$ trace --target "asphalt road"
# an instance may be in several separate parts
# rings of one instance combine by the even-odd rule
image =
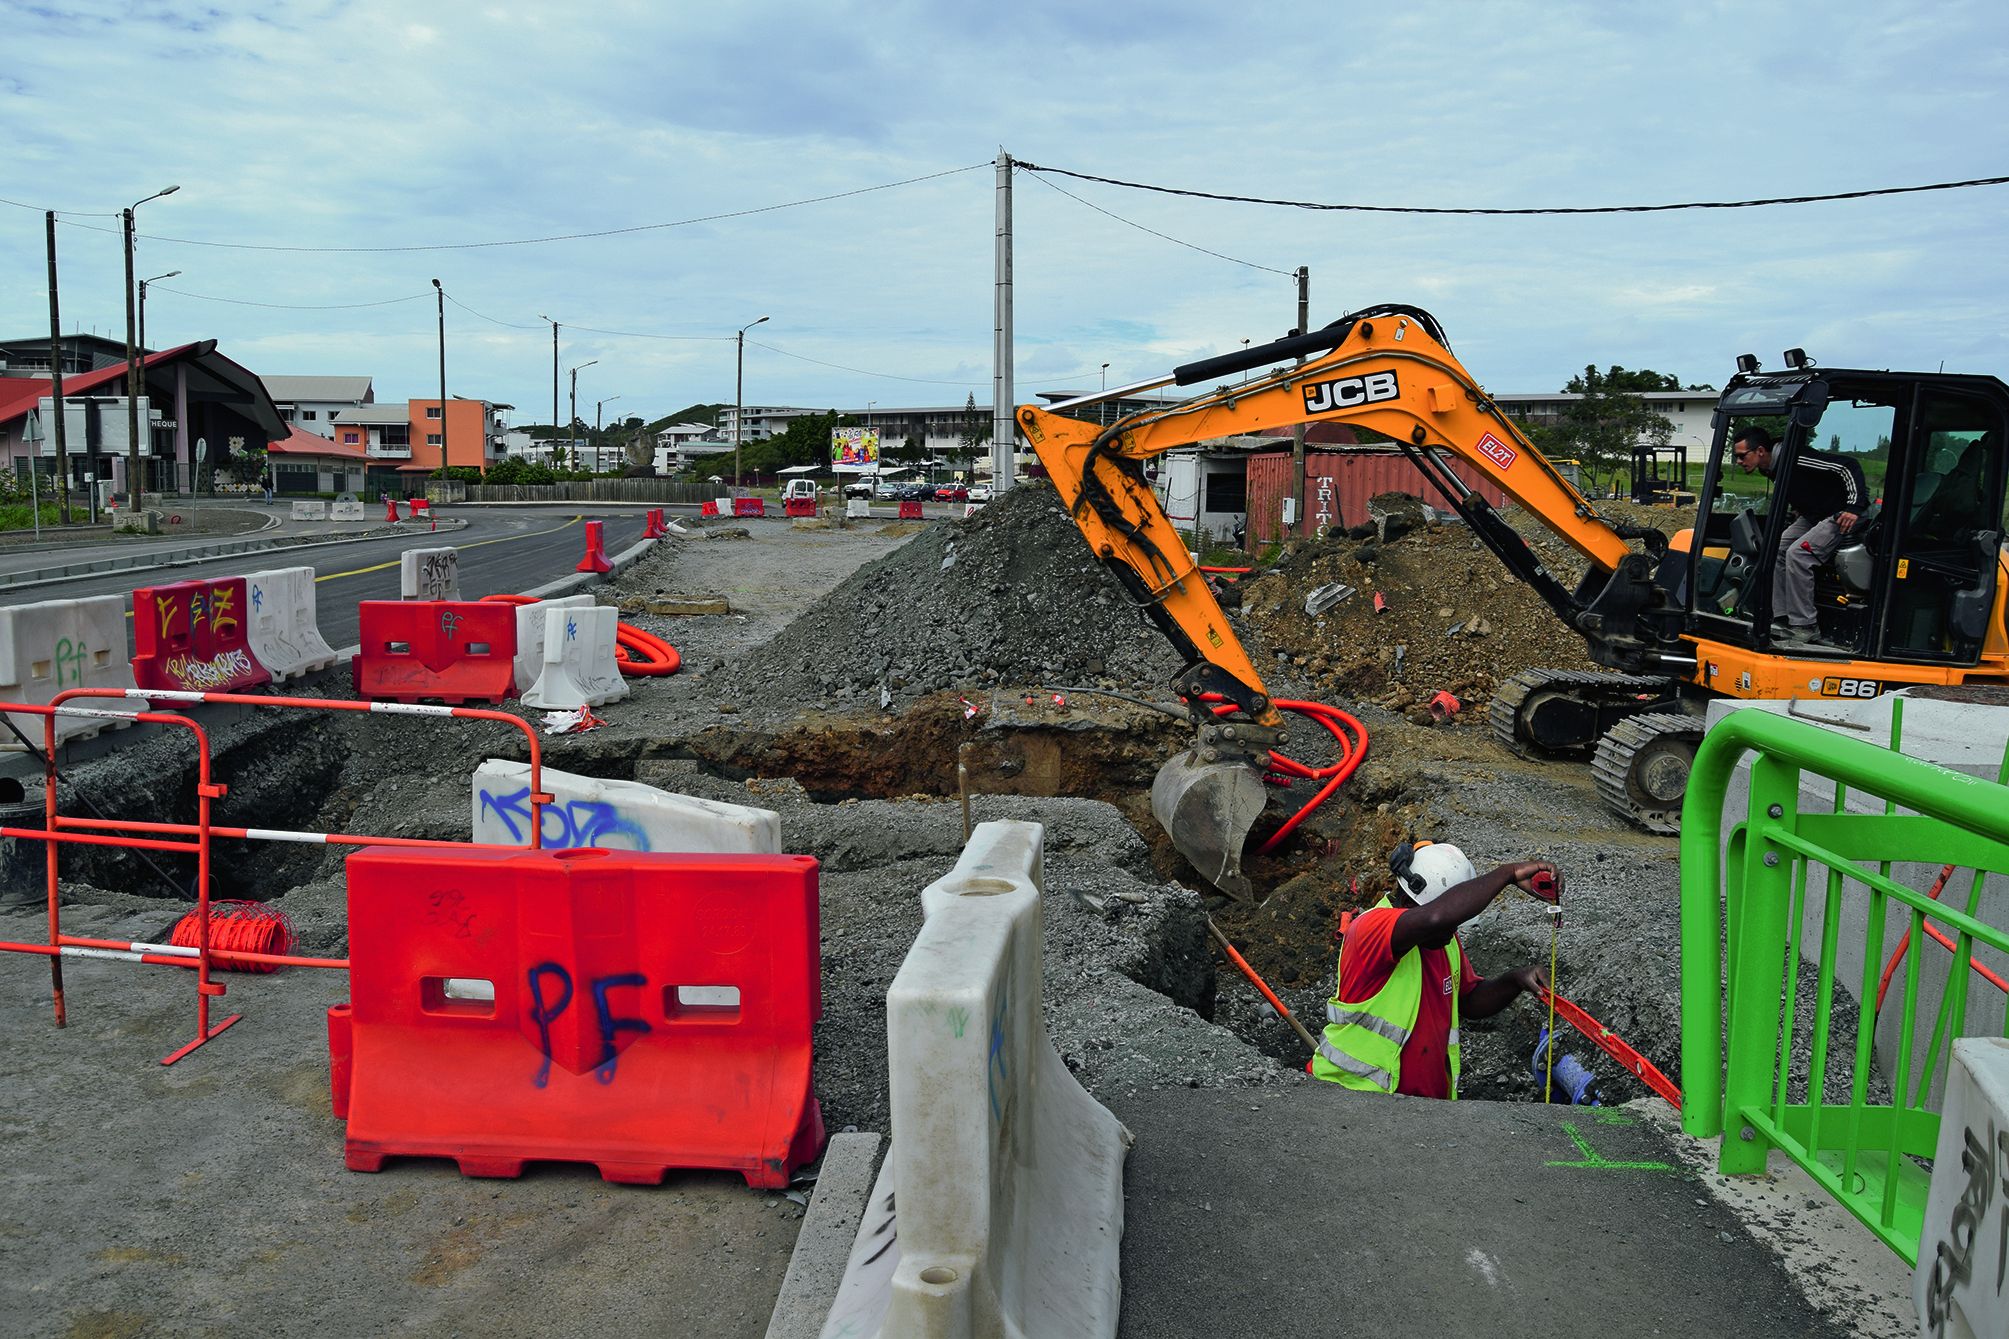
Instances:
[[[110,593],[126,594],[139,587],[191,579],[221,577],[280,567],[310,565],[316,571],[318,623],[325,639],[338,650],[357,641],[359,601],[399,599],[399,555],[408,548],[452,547],[459,550],[459,581],[464,598],[531,589],[573,572],[584,551],[584,520],[601,520],[609,556],[638,541],[646,522],[641,512],[572,513],[560,510],[492,512],[471,509],[455,512],[471,522],[465,529],[439,534],[419,533],[317,547],[271,550],[164,569],[102,573],[16,591],[0,591],[0,607]],[[76,559],[76,549],[63,556]]]

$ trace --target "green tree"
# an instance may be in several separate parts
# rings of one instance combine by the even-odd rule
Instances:
[[[1603,372],[1590,365],[1565,385],[1564,392],[1578,396],[1564,411],[1559,422],[1532,434],[1538,448],[1553,458],[1577,458],[1592,474],[1628,463],[1635,445],[1667,445],[1673,432],[1673,423],[1650,407],[1640,392],[1681,390],[1680,378],[1646,369],[1629,370],[1615,364]]]

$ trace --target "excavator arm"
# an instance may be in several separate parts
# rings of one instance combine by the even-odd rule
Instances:
[[[1634,617],[1655,599],[1651,576],[1664,541],[1657,531],[1610,524],[1510,421],[1449,350],[1433,317],[1413,307],[1381,307],[1353,314],[1319,331],[1177,368],[1171,378],[1122,389],[1119,394],[1170,384],[1197,384],[1302,356],[1308,359],[1164,408],[1135,413],[1106,426],[1028,404],[1015,417],[1089,544],[1187,660],[1175,687],[1203,730],[1199,744],[1161,771],[1153,792],[1154,810],[1179,847],[1217,886],[1246,896],[1238,850],[1261,810],[1260,769],[1283,724],[1257,671],[1144,475],[1143,462],[1178,447],[1307,422],[1339,421],[1372,430],[1395,441],[1484,543],[1597,648],[1622,657]],[[1446,456],[1465,460],[1589,560],[1589,573],[1573,592],[1551,575],[1521,537],[1451,471]],[[1200,700],[1213,692],[1241,708],[1242,720],[1223,722]],[[1651,546],[1647,555],[1632,551],[1631,538]]]

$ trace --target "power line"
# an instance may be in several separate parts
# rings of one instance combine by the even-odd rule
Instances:
[[[733,336],[722,336],[674,335],[599,329],[575,324],[565,324],[564,329],[620,337],[675,341],[733,342]]]
[[[1540,215],[1582,215],[1736,209],[1848,200],[2009,184],[2009,175],[1911,186],[1887,187],[1833,193],[1727,201],[1699,201],[1645,205],[1504,208],[1407,206],[1317,202],[1248,196],[1160,186],[1039,165],[1015,160],[1016,167],[1031,173],[1051,173],[1136,190],[1226,202],[1257,204],[1320,211],[1429,215],[1533,216]]]
[[[1234,257],[1185,241],[1123,217],[1066,190],[1036,174],[1033,179],[1086,207],[1128,226],[1188,249],[1254,269],[1290,278],[1295,276],[1290,272]]]
[[[785,357],[834,369],[871,377],[927,384],[973,387],[990,384],[988,379],[978,382],[971,382],[915,377],[872,371],[829,362],[797,354],[749,338],[748,343]]]
[[[0,196],[0,203],[39,213],[55,212],[59,218],[68,217],[89,217],[116,218],[121,217],[117,211],[85,211],[49,210],[43,206],[34,205]]]
[[[426,294],[416,294],[370,302],[335,304],[285,304],[261,302],[194,293],[189,291],[176,289],[151,282],[148,286],[150,292],[164,292],[203,301],[270,309],[312,311],[361,309],[392,305],[422,299]]]
[[[265,252],[320,254],[360,254],[453,251],[536,245],[555,242],[604,238],[716,222],[833,201],[912,185],[993,165],[988,161],[895,181],[791,201],[678,220],[615,228],[535,237],[473,242],[368,246],[297,246],[247,243],[139,234],[142,240],[213,248]],[[93,228],[84,224],[70,224],[74,227]]]
[[[457,298],[449,291],[444,294],[447,301],[481,319],[502,327],[513,329],[542,331],[544,327],[540,324],[527,324],[505,321],[488,315],[469,306]]]

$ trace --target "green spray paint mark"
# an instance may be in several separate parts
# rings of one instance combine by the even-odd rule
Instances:
[[[1545,1161],[1544,1166],[1601,1170],[1626,1170],[1672,1172],[1676,1169],[1670,1164],[1658,1161],[1624,1161],[1607,1159],[1600,1155],[1581,1134],[1574,1123],[1564,1122],[1562,1128],[1583,1156],[1581,1161]]]

